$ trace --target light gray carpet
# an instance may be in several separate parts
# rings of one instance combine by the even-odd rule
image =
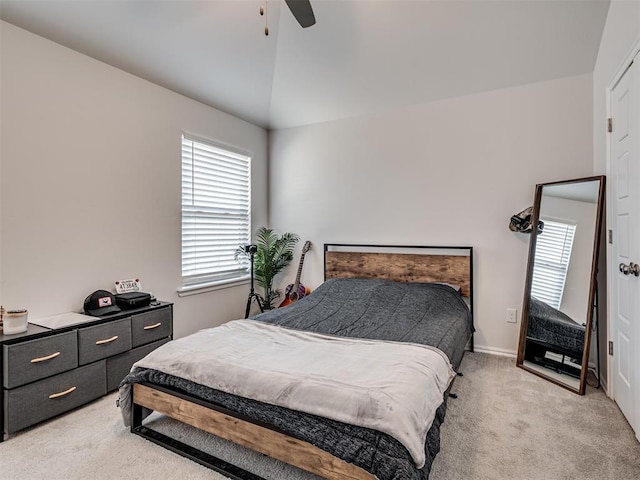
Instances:
[[[640,479],[640,446],[631,429],[616,405],[600,390],[588,388],[586,396],[579,396],[514,366],[515,359],[475,353],[465,355],[462,367],[464,377],[457,379],[453,389],[460,397],[448,402],[448,412],[443,426],[441,451],[435,460],[430,478],[434,480],[481,479],[552,479],[556,480],[571,479],[625,480]]]
[[[513,359],[475,353],[466,355],[461,368],[465,375],[457,379],[453,388],[460,398],[449,400],[449,408],[442,431],[442,448],[433,465],[431,480],[494,479],[588,479],[640,479],[640,445],[616,406],[599,390],[589,389],[586,396],[580,397],[515,367]],[[0,478],[7,479],[87,480],[92,479],[194,479],[224,480],[222,476],[130,433],[122,426],[118,410],[114,407],[116,394],[111,395],[62,417],[15,435],[0,445]],[[309,480],[315,477],[183,426],[178,426],[168,419],[155,416],[154,428],[164,431],[171,430],[174,435],[273,480]]]

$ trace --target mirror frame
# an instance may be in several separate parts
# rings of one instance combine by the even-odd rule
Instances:
[[[532,225],[538,225],[542,195],[544,186],[581,183],[592,181],[599,181],[594,238],[587,310],[584,345],[582,357],[581,370],[578,389],[575,388],[541,372],[533,369],[524,364],[524,358],[530,303],[530,295],[537,235],[537,229],[532,230],[529,246],[528,262],[526,271],[524,295],[516,365],[525,370],[580,395],[585,395],[593,320],[595,306],[596,282],[600,249],[600,242],[604,211],[605,187],[605,176],[593,176],[575,179],[537,184],[535,193],[532,217]]]

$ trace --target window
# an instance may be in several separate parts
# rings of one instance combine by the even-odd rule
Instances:
[[[248,278],[246,265],[238,263],[233,256],[238,246],[250,244],[250,157],[211,143],[207,143],[183,134],[182,143],[182,291],[228,283]]]
[[[544,225],[542,233],[537,236],[532,282],[531,295],[557,309],[560,307],[564,289],[574,238],[576,226],[562,222],[543,219]]]

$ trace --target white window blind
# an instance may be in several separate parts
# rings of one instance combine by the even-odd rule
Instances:
[[[575,233],[576,225],[543,219],[544,225],[542,233],[537,236],[532,282],[531,294],[536,298],[548,304],[557,309],[560,307],[564,289]]]
[[[246,265],[237,263],[233,255],[238,246],[250,244],[250,157],[184,135],[182,142],[182,287],[197,286],[241,279],[247,275]]]

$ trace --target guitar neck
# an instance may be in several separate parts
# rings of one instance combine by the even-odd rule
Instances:
[[[295,280],[294,285],[293,291],[296,292],[299,286],[303,264],[305,256],[305,255],[304,251],[301,255],[301,256],[298,269]]]

